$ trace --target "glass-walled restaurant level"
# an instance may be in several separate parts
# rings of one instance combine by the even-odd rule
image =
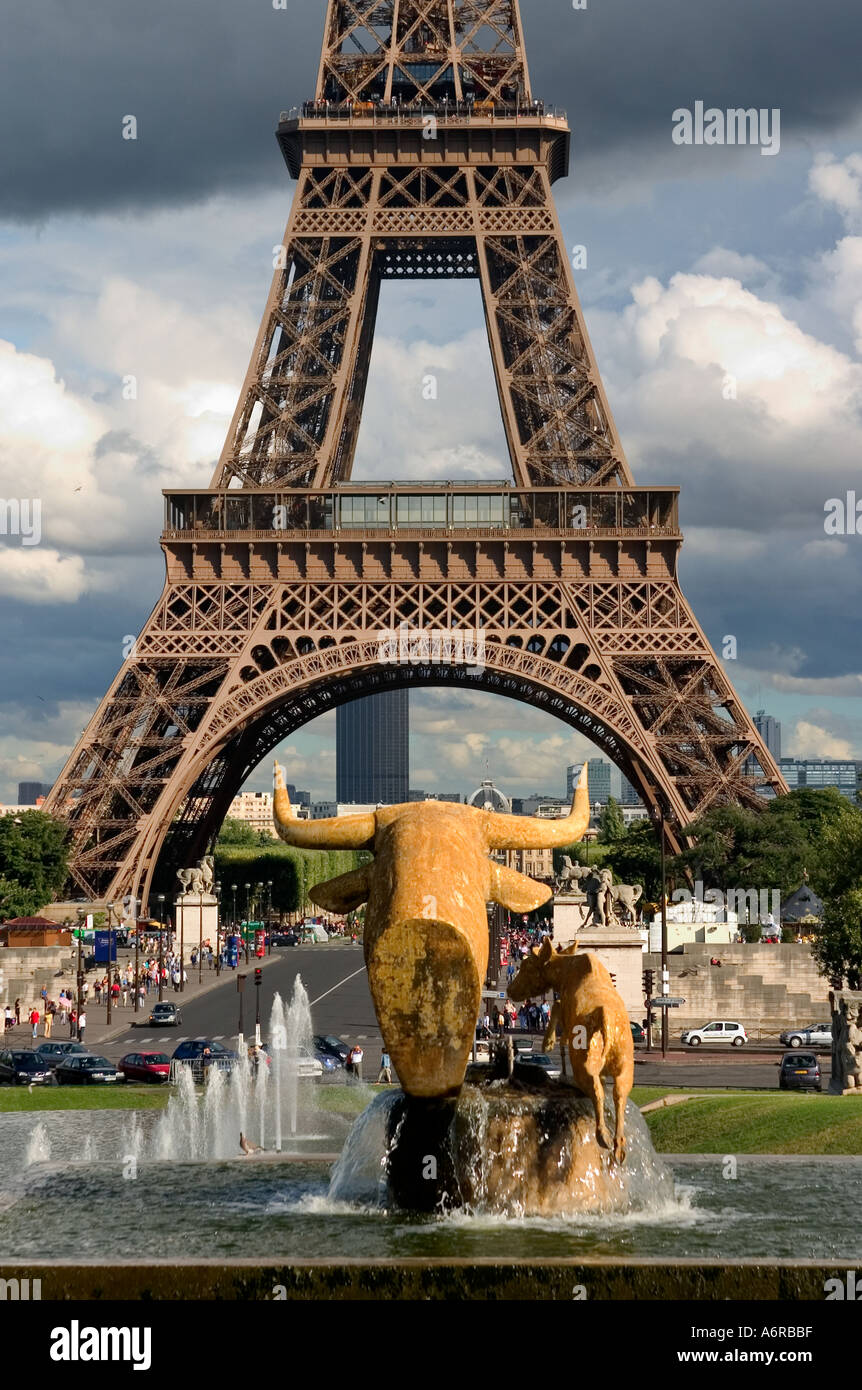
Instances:
[[[678,531],[678,489],[521,489],[503,486],[431,486],[423,488],[352,486],[315,493],[306,491],[166,493],[165,533],[178,537],[186,533],[228,534],[396,532],[523,531],[585,531],[591,533],[637,532],[647,535],[675,535]]]

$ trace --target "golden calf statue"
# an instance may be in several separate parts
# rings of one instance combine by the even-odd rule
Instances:
[[[568,816],[557,821],[518,817],[452,803],[410,803],[380,808],[373,812],[318,821],[298,820],[291,807],[281,767],[275,766],[274,822],[279,835],[288,844],[307,849],[351,849],[372,851],[374,862],[312,889],[311,900],[329,912],[345,913],[366,902],[364,945],[369,982],[382,1034],[405,1093],[424,1098],[455,1096],[462,1085],[473,1042],[488,961],[489,939],[486,905],[490,900],[521,914],[535,910],[550,898],[553,890],[493,861],[488,855],[495,850],[564,847],[582,838],[590,818],[585,766]]]
[[[507,993],[516,1002],[553,991],[559,996],[553,1006],[543,1045],[545,1052],[553,1049],[558,1028],[568,1049],[575,1085],[593,1099],[598,1140],[610,1149],[611,1141],[604,1118],[603,1076],[612,1077],[615,1112],[614,1155],[620,1164],[625,1159],[624,1112],[633,1081],[634,1047],[630,1021],[623,1002],[605,966],[593,952],[577,952],[577,941],[565,951],[554,952],[549,937],[525,958]]]

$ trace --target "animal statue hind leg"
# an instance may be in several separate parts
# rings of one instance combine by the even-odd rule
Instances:
[[[576,1085],[588,1096],[592,1099],[595,1113],[597,1138],[603,1146],[610,1149],[614,1146],[605,1121],[604,1106],[604,1092],[601,1077],[605,1062],[606,1039],[600,1025],[593,1032],[588,1019],[587,1024],[589,1041],[585,1052],[574,1047],[574,1038],[569,1041],[569,1053]]]
[[[552,1052],[556,1042],[557,1030],[561,1023],[561,1013],[559,1001],[555,1001],[551,1009],[547,1026],[543,1041],[542,1048],[543,1052],[548,1053]]]
[[[633,1073],[627,1076],[623,1073],[615,1076],[613,1086],[613,1091],[615,1111],[615,1133],[614,1152],[617,1162],[621,1164],[625,1161],[626,1151],[626,1145],[624,1133],[624,1119],[626,1106],[633,1079]]]

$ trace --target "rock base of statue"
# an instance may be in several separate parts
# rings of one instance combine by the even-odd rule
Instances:
[[[554,900],[553,937],[555,947],[564,949],[577,939],[579,951],[591,951],[614,977],[616,988],[631,1019],[639,1024],[644,1016],[643,974],[643,943],[638,929],[634,926],[616,925],[600,928],[581,925],[580,905],[576,900],[563,897]]]
[[[191,951],[199,947],[200,943],[209,940],[215,951],[219,916],[218,901],[214,894],[190,892],[176,898],[175,917],[175,936],[178,945],[181,936],[187,961]]]
[[[516,1065],[511,1079],[476,1081],[477,1068],[473,1068],[458,1100],[431,1102],[400,1095],[388,1106],[386,1171],[389,1205],[407,1211],[431,1213],[462,1209],[481,1214],[532,1217],[621,1212],[654,1209],[673,1199],[673,1175],[654,1150],[646,1124],[636,1106],[629,1101],[625,1114],[626,1158],[621,1166],[597,1139],[593,1102],[568,1085],[536,1074],[536,1068]],[[606,1091],[606,1122],[612,1136],[615,1128],[613,1105]]]

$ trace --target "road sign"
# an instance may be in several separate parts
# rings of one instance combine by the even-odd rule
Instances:
[[[117,950],[116,931],[112,930],[98,930],[94,932],[95,944],[95,957],[96,963],[111,963],[117,961]]]
[[[653,1007],[660,1007],[672,1008],[679,1007],[686,1002],[685,998],[679,998],[663,996],[663,997],[653,997],[650,1002]]]

